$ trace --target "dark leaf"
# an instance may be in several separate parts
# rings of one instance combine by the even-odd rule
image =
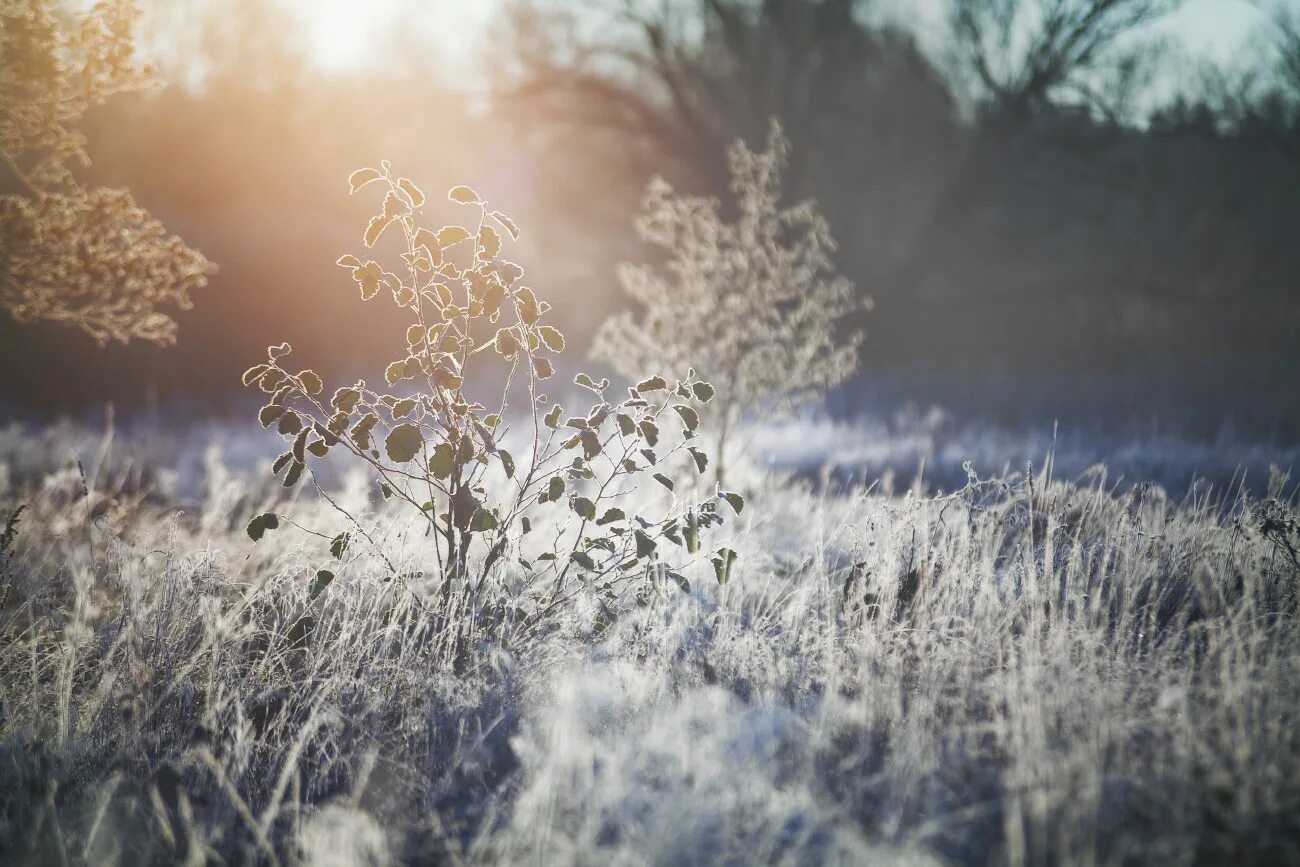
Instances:
[[[688,448],[688,450],[694,460],[698,471],[702,473],[705,471],[708,462],[707,455],[693,447]]]
[[[655,550],[657,546],[656,542],[647,534],[641,529],[634,530],[634,538],[636,546],[636,553],[638,558],[642,558],[650,556]]]
[[[333,572],[323,569],[318,571],[309,589],[309,597],[314,600],[327,588],[334,579],[335,576]]]
[[[626,516],[623,510],[616,508],[611,508],[604,513],[596,523],[602,526],[617,521],[625,520]]]
[[[737,554],[734,550],[725,547],[718,550],[711,558],[711,562],[713,566],[717,580],[719,584],[725,584],[729,578],[731,569],[737,558]]]
[[[499,525],[498,519],[494,513],[479,506],[474,512],[469,525],[470,532],[486,532],[497,528]]]
[[[423,445],[423,438],[419,428],[415,425],[407,423],[395,427],[387,436],[385,442],[385,450],[390,460],[399,463],[409,462],[418,454]]]
[[[267,528],[264,515],[258,515],[251,520],[247,526],[246,531],[251,540],[255,542],[259,541]]]
[[[666,380],[661,376],[655,376],[641,382],[636,386],[636,391],[641,392],[664,390],[668,387]]]
[[[284,411],[282,406],[275,404],[270,404],[263,407],[259,413],[259,421],[264,428],[269,427]]]
[[[455,452],[450,443],[442,442],[435,447],[429,461],[429,471],[437,480],[445,480],[450,477],[456,467]]]

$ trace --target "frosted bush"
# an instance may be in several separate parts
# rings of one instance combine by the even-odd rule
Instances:
[[[370,219],[362,240],[368,249],[386,240],[397,247],[392,271],[378,261],[345,254],[337,263],[350,272],[364,302],[387,296],[410,318],[397,358],[387,365],[380,389],[359,381],[328,393],[316,372],[286,367],[289,345],[270,347],[267,360],[244,373],[243,382],[271,396],[258,415],[263,427],[274,425],[290,447],[272,465],[288,489],[315,475],[314,465],[331,452],[347,455],[368,472],[378,493],[418,515],[429,533],[444,600],[455,590],[471,594],[477,606],[489,594],[508,587],[512,599],[493,617],[498,626],[525,622],[527,628],[579,595],[596,596],[611,617],[632,593],[647,593],[666,581],[689,592],[689,580],[665,556],[673,544],[695,559],[710,557],[717,581],[724,581],[736,556],[728,548],[704,554],[700,535],[724,520],[720,505],[739,513],[744,499],[722,491],[698,501],[676,497],[653,518],[628,496],[637,484],[653,484],[676,494],[677,482],[657,466],[678,454],[688,456],[692,473],[704,473],[709,458],[697,444],[701,408],[716,399],[714,387],[687,368],[678,379],[647,375],[620,399],[606,380],[580,373],[574,380],[592,403],[570,415],[543,391],[566,340],[546,319],[551,307],[523,282],[523,268],[502,256],[502,232],[514,239],[519,232],[513,221],[466,186],[453,187],[447,198],[472,214],[469,223],[428,227],[425,194],[408,178],[395,176],[386,162],[351,175],[352,192],[375,188],[383,193],[381,210]],[[328,545],[336,560],[357,541],[383,556],[374,529],[327,496],[348,524]],[[283,515],[268,511],[249,522],[248,534],[255,541],[280,526]],[[526,450],[517,457],[507,446],[513,419]],[[333,579],[333,570],[321,569],[320,588]],[[535,526],[543,513],[552,516],[548,527]]]
[[[620,282],[636,308],[609,319],[599,332],[593,352],[628,378],[649,367],[678,373],[692,367],[719,385],[719,396],[707,410],[714,432],[718,479],[723,478],[724,450],[746,412],[781,412],[808,403],[855,372],[861,333],[846,333],[847,318],[862,307],[847,280],[836,275],[831,257],[835,247],[828,224],[811,201],[781,206],[781,174],[787,165],[788,142],[774,121],[764,151],[755,153],[738,140],[728,154],[737,213],[735,221],[724,220],[718,200],[678,194],[661,178],[650,183],[636,226],[643,240],[664,252],[662,265],[623,265]]]

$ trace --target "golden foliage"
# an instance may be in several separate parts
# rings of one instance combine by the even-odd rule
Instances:
[[[151,86],[150,70],[133,64],[131,30],[138,13],[127,0],[106,0],[65,26],[49,0],[0,0],[0,158],[24,193],[0,195],[0,306],[20,321],[49,320],[76,324],[98,341],[144,339],[163,344],[174,342],[176,325],[162,307],[190,308],[190,291],[203,285],[213,266],[135,203],[127,190],[82,188],[72,169],[88,162],[85,137],[76,126],[86,111],[115,94]]]

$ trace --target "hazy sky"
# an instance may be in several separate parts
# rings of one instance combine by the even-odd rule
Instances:
[[[344,70],[373,59],[380,52],[382,35],[396,26],[420,31],[431,36],[446,62],[454,65],[470,56],[498,5],[494,0],[288,0],[297,10],[313,44],[317,46],[318,62],[327,69]],[[1159,28],[1177,36],[1194,55],[1220,61],[1231,60],[1234,53],[1244,50],[1254,28],[1264,20],[1269,4],[1278,0],[1188,0],[1187,5]],[[942,0],[887,0],[897,17],[914,21],[921,33],[933,39],[938,27]],[[1300,0],[1280,0],[1285,3],[1300,4]]]

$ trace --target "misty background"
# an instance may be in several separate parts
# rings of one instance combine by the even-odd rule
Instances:
[[[98,347],[74,329],[0,321],[0,418],[100,417],[110,399],[124,418],[162,411],[169,420],[225,416],[244,408],[238,374],[282,338],[327,379],[374,372],[401,327],[391,306],[362,304],[336,257],[361,249],[359,230],[374,203],[347,197],[347,173],[386,158],[430,192],[464,182],[516,218],[525,234],[507,253],[555,306],[573,347],[583,354],[596,325],[625,303],[614,276],[617,262],[647,258],[631,227],[646,180],[659,173],[687,192],[713,191],[726,201],[724,146],[738,136],[759,143],[770,117],[780,118],[794,146],[786,190],[792,199],[815,196],[839,243],[838,266],[872,300],[860,373],[825,404],[833,420],[939,404],[957,417],[1113,435],[1131,431],[1211,442],[1223,436],[1289,446],[1300,440],[1300,4],[1211,0],[1091,0],[875,2],[868,0],[529,0],[474,4],[402,2],[297,4],[275,0],[151,0],[138,43],[169,87],[114,99],[87,118],[92,182],[131,188],[139,202],[222,269],[180,319],[179,345]]]

